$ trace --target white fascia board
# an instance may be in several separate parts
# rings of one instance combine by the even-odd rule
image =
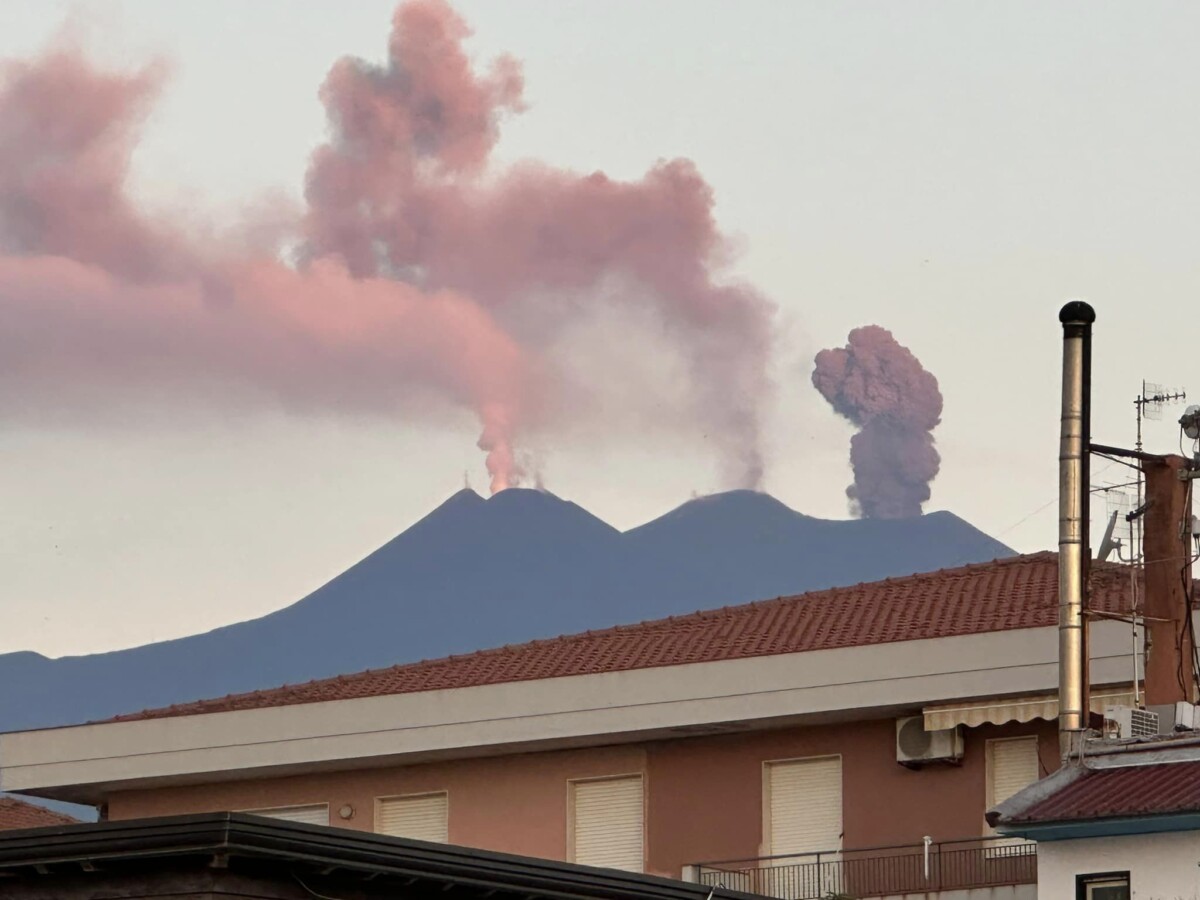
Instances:
[[[873,718],[935,702],[1052,690],[1057,686],[1057,631],[1052,627],[893,643],[230,712],[89,725],[0,734],[0,790],[94,799],[99,789],[189,783],[486,754],[649,739],[727,722],[749,729],[779,723]],[[1098,684],[1130,680],[1128,628],[1118,622],[1102,622],[1092,625],[1092,681]]]

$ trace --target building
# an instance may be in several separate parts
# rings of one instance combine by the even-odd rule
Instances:
[[[1049,777],[1024,790],[988,814],[990,820],[1005,834],[1038,842],[1038,890],[1042,897],[1078,897],[1084,900],[1127,900],[1134,898],[1195,898],[1200,894],[1200,738],[1195,734],[1178,737],[1095,742],[1087,751],[1084,763],[1065,766]]]
[[[76,823],[76,819],[68,815],[26,802],[14,797],[0,796],[0,831],[15,830]]]
[[[1192,514],[1192,485],[1200,474],[1200,445],[1192,459],[1092,444],[1090,436],[1091,325],[1096,315],[1088,304],[1074,300],[1060,311],[1064,341],[1060,465],[1059,743],[1062,765],[1053,773],[1000,802],[987,813],[988,822],[1006,836],[1038,842],[1038,893],[1042,897],[1108,900],[1200,898],[1200,719],[1196,705],[1200,676],[1192,570],[1200,550],[1200,530]],[[1095,672],[1089,678],[1089,639],[1094,639],[1097,622],[1112,614],[1096,607],[1088,533],[1089,456],[1096,452],[1118,460],[1136,460],[1146,484],[1146,500],[1128,519],[1143,517],[1145,540],[1141,552],[1143,603],[1133,603],[1128,611],[1146,674],[1144,701],[1108,710],[1098,723],[1088,712]],[[1180,421],[1180,441],[1200,438],[1200,407],[1191,407]],[[1140,616],[1147,624],[1140,640],[1135,630]]]
[[[222,898],[226,900],[309,900],[334,897],[355,900],[624,900],[753,900],[746,895],[637,874],[583,867],[387,837],[230,814],[211,814],[144,821],[113,822],[0,834],[0,892],[8,900],[93,900],[98,897],[180,898]]]
[[[536,857],[629,869],[790,896],[814,895],[883,875],[928,886],[953,868],[968,882],[1015,884],[1034,880],[1031,848],[998,850],[983,812],[1057,766],[1056,555],[1041,554],[780,599],[133,714],[110,722],[0,735],[0,788],[100,806],[109,820],[236,810]],[[1133,675],[1128,624],[1102,620],[1092,625],[1093,708],[1129,701]],[[1107,563],[1092,568],[1092,606],[1115,613],[1128,607],[1129,570]]]

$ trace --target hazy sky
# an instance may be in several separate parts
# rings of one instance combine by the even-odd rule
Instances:
[[[768,417],[766,490],[807,514],[844,517],[850,433],[809,385],[812,355],[867,322],[887,326],[938,377],[946,404],[937,439],[944,463],[927,509],[949,509],[1023,552],[1054,545],[1060,303],[1081,296],[1097,307],[1094,434],[1099,441],[1133,443],[1133,405],[1142,378],[1199,390],[1194,319],[1200,276],[1196,249],[1200,216],[1200,67],[1194,63],[1200,7],[1193,3],[904,2],[900,3],[504,0],[457,2],[476,32],[469,46],[484,61],[506,50],[524,62],[529,110],[505,124],[498,155],[635,179],[660,158],[692,158],[716,192],[718,219],[740,250],[732,274],[754,284],[779,305],[783,337],[773,363],[778,392]],[[419,422],[249,414],[188,420],[165,409],[160,415],[84,427],[0,426],[0,651],[32,649],[51,655],[99,651],[185,634],[261,614],[292,602],[406,527],[464,483],[486,486],[474,419]],[[215,221],[266,190],[300,195],[309,154],[326,133],[316,91],[331,63],[342,55],[382,58],[393,3],[116,0],[88,5],[6,0],[0,58],[35,55],[69,19],[106,62],[169,59],[172,76],[134,160],[136,193],[151,204],[201,209]],[[621,527],[633,526],[717,485],[714,458],[703,436],[612,436],[554,434],[537,446],[547,487]],[[1151,450],[1177,448],[1176,409],[1147,430]],[[1123,470],[1100,463],[1097,480],[1123,481]]]

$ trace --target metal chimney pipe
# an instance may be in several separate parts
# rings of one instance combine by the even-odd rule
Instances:
[[[1088,646],[1086,621],[1089,509],[1089,475],[1091,332],[1096,313],[1088,303],[1072,300],[1061,309],[1059,316],[1063,329],[1063,363],[1059,471],[1060,494],[1059,501],[1059,718],[1060,748],[1065,761],[1078,750],[1088,724],[1089,710]]]

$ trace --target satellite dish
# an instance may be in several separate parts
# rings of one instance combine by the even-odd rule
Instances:
[[[1200,438],[1200,405],[1193,404],[1188,406],[1180,420],[1180,424],[1188,438],[1195,440]]]
[[[1114,541],[1113,536],[1116,521],[1119,513],[1114,511],[1110,517],[1102,540],[1097,555],[1097,561],[1105,561],[1117,545],[1117,541]]]

